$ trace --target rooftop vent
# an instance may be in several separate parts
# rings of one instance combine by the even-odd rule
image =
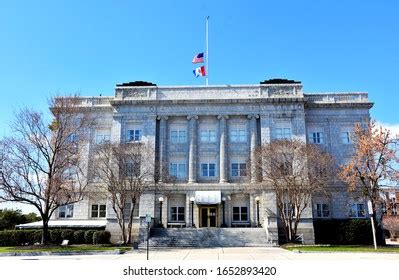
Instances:
[[[157,85],[150,82],[142,81],[135,81],[133,82],[129,82],[115,85],[118,87],[130,87],[128,86],[140,87],[155,86]]]
[[[276,79],[272,79],[261,81],[260,84],[299,84],[302,82],[298,81],[285,79],[275,78]]]

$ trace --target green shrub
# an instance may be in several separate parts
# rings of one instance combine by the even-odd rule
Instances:
[[[21,232],[24,232],[24,244],[32,245],[36,243],[41,243],[42,235],[42,230],[30,230],[22,231],[21,229]]]
[[[108,244],[110,243],[110,239],[111,235],[110,232],[103,230],[99,231],[94,232],[93,237],[93,244]]]
[[[54,244],[59,245],[62,243],[63,238],[61,236],[62,230],[60,229],[54,229],[50,230],[50,243]]]
[[[373,244],[372,231],[371,227],[371,223],[369,219],[347,219],[337,220],[339,219],[324,220],[318,219],[313,222],[314,225],[315,241],[316,244],[348,245],[369,245]],[[384,244],[383,236],[380,229],[377,229],[377,242],[380,244]]]
[[[73,244],[74,242],[74,230],[70,229],[65,229],[61,231],[61,236],[62,240],[67,240],[70,242],[67,244]]]
[[[93,236],[95,232],[95,230],[87,230],[84,235],[85,244],[93,244]]]
[[[85,231],[83,230],[78,230],[74,232],[74,243],[77,244],[84,244],[85,242]]]

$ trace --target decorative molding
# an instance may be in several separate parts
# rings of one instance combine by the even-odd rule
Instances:
[[[198,115],[188,115],[187,118],[187,120],[189,120],[193,119],[198,120]]]

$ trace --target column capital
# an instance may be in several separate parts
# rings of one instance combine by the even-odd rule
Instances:
[[[190,119],[198,120],[198,115],[188,115],[187,118],[187,120],[192,120]]]
[[[259,118],[259,114],[250,114],[246,117],[249,119],[258,119]]]
[[[165,120],[168,120],[169,117],[165,115],[158,115],[157,118],[157,120],[163,120],[161,119]]]
[[[217,119],[221,120],[222,119],[227,119],[225,120],[229,119],[229,116],[227,115],[219,115],[218,114]]]

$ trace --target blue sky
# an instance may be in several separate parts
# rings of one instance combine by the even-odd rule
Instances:
[[[11,120],[13,111],[23,104],[47,111],[47,98],[52,95],[78,92],[82,95],[112,95],[116,83],[138,80],[146,80],[162,85],[204,84],[203,78],[193,78],[191,59],[195,53],[204,50],[205,40],[205,16],[210,15],[209,71],[211,84],[237,84],[256,83],[267,78],[282,77],[303,81],[305,92],[342,91],[368,91],[375,107],[372,111],[373,117],[385,123],[399,124],[399,114],[394,113],[399,104],[398,90],[399,40],[399,20],[397,14],[399,7],[398,1],[366,1],[362,0],[342,1],[249,1],[164,1],[130,1],[126,0],[106,1],[46,1],[16,1],[3,1],[0,5],[0,131],[7,133],[5,124]]]
[[[399,49],[399,1],[336,0],[266,1],[235,1],[197,1],[177,0],[141,1],[137,0],[93,1],[60,0],[22,1],[1,1],[0,13],[0,133],[8,134],[7,125],[11,120],[13,111],[24,104],[46,112],[48,97],[55,94],[79,93],[84,96],[99,95],[112,95],[116,83],[138,80],[146,80],[162,85],[187,85],[204,84],[204,78],[193,78],[191,60],[195,53],[205,50],[205,17],[210,15],[209,49],[210,84],[255,84],[264,79],[279,77],[303,81],[305,92],[366,91],[375,105],[372,111],[372,116],[382,122],[393,125],[399,124],[399,85],[398,81]]]

